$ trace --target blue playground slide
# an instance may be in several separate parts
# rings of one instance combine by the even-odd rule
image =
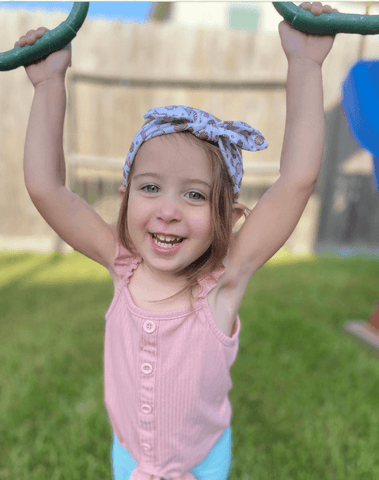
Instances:
[[[372,154],[374,167],[374,176],[376,188],[379,193],[379,60],[359,60],[351,68],[342,85],[342,104],[347,122],[356,141],[360,146]]]

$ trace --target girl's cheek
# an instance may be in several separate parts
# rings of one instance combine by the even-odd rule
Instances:
[[[147,202],[141,197],[131,202],[128,207],[128,224],[130,221],[130,225],[139,228],[144,228],[144,226],[148,221],[152,214],[152,206],[151,202]]]
[[[211,233],[211,223],[210,214],[201,216],[197,214],[193,217],[191,222],[193,234],[200,237],[205,237],[210,235]]]

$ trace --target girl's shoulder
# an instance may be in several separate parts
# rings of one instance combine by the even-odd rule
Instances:
[[[130,252],[123,246],[119,238],[117,230],[117,224],[111,224],[110,227],[115,238],[117,246],[115,251],[113,260],[111,264],[109,265],[108,270],[113,280],[115,287],[116,287],[121,279],[128,279],[141,261],[141,256],[136,257],[132,256]]]

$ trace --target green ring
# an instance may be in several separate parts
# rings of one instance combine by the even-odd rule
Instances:
[[[365,35],[374,35],[379,33],[379,15],[344,14],[339,12],[334,12],[329,14],[323,13],[318,16],[314,16],[311,12],[307,11],[291,2],[272,2],[278,13],[296,29],[305,33],[316,34],[325,34],[334,35],[338,33],[349,33]]]
[[[18,46],[6,52],[0,54],[0,71],[6,71],[15,69],[21,66],[26,65],[42,58],[58,50],[62,49],[72,41],[75,37],[77,32],[83,24],[88,12],[89,6],[89,2],[75,2],[73,7],[67,19],[54,29],[48,31],[32,45],[26,45],[23,47]]]

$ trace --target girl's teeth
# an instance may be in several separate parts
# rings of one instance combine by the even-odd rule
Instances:
[[[160,242],[156,237],[153,237],[154,242],[159,246],[166,248],[171,248],[179,243],[179,242],[174,243],[172,244]]]

